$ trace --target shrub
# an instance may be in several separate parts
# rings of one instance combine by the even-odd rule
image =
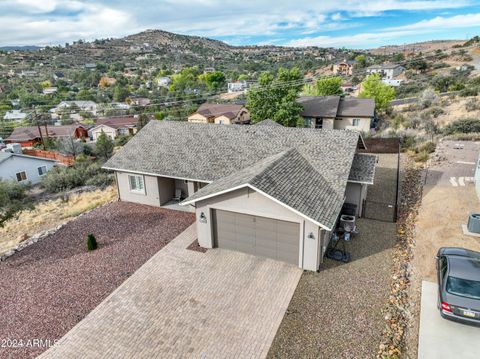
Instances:
[[[405,137],[404,137],[402,142],[401,145],[402,150],[405,150],[410,149],[414,147],[416,143],[415,137],[411,136],[407,136]]]
[[[472,118],[468,118],[464,119],[461,119],[454,122],[446,126],[444,130],[444,134],[448,135],[456,133],[473,133],[480,132],[480,120]]]
[[[466,102],[465,107],[467,111],[475,111],[480,109],[480,103],[477,98],[471,98]]]
[[[429,154],[435,152],[436,146],[436,145],[434,142],[430,141],[420,146],[419,151],[420,152],[425,152]]]
[[[96,239],[93,234],[89,234],[87,237],[87,248],[89,251],[93,251],[94,250],[98,247]]]
[[[26,187],[21,185],[14,181],[8,181],[0,179],[0,227],[2,227],[9,219],[13,218],[22,210],[31,207],[31,204],[25,193]]]

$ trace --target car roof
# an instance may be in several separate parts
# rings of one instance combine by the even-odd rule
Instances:
[[[449,276],[464,279],[480,281],[480,260],[473,258],[463,257],[465,256],[449,255],[451,256],[446,256],[448,260]]]

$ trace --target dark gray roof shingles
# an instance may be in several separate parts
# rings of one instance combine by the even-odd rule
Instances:
[[[375,167],[377,160],[377,156],[369,154],[355,154],[349,176],[349,181],[360,182],[362,183],[373,184],[375,173]]]

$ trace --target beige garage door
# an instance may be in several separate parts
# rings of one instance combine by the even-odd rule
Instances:
[[[222,248],[239,251],[250,254],[274,259],[298,265],[299,259],[299,224],[290,222],[220,210],[214,210],[214,216],[215,246]]]

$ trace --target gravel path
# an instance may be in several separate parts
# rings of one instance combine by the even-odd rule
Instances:
[[[28,340],[38,339],[56,341],[82,319],[127,278],[153,255],[194,222],[194,214],[123,202],[116,202],[108,204],[70,222],[53,235],[27,248],[0,264],[0,276],[2,283],[0,290],[0,358],[33,358],[48,348],[34,345],[34,347],[8,348],[13,342],[4,342],[8,339],[20,341],[28,345]],[[85,238],[88,233],[92,233],[96,236],[99,247],[95,252],[87,252]]]
[[[281,325],[270,349],[268,358],[310,358],[315,359],[364,358],[375,358],[384,325],[384,319],[381,311],[388,298],[390,281],[391,261],[395,239],[395,224],[373,220],[359,219],[358,224],[361,233],[347,246],[352,255],[352,262],[345,264],[327,259],[321,267],[320,273],[304,272]]]

